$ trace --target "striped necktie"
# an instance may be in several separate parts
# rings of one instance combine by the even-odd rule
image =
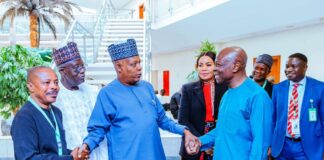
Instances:
[[[296,83],[294,84],[293,85],[292,96],[291,96],[289,104],[288,119],[288,134],[291,135],[292,139],[295,135],[292,132],[292,120],[294,120],[298,118],[298,93],[297,89],[300,84]]]

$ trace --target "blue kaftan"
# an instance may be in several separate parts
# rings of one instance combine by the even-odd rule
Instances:
[[[270,145],[272,126],[272,103],[267,93],[258,85],[250,79],[248,77],[241,85],[235,88],[229,88],[222,98],[218,117],[217,126],[214,130],[199,138],[203,144],[202,149],[208,148],[214,143],[214,160],[238,160],[236,159],[245,160],[262,160],[266,159],[268,149]]]
[[[182,135],[185,127],[176,123],[167,117],[162,106],[154,93],[152,85],[144,81],[139,81],[136,85],[130,86],[123,85],[117,78],[101,90],[97,98],[96,104],[93,111],[88,124],[88,135],[83,141],[89,145],[90,150],[94,150],[105,136],[107,137],[108,145],[109,159],[114,160],[162,160],[166,159],[162,145],[159,131],[159,127],[165,130]]]

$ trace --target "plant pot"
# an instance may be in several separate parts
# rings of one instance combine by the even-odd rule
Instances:
[[[0,135],[4,136],[8,136],[10,135],[10,131],[13,119],[13,116],[10,117],[10,118],[6,120],[1,118],[0,129],[1,129],[0,132],[1,132]]]

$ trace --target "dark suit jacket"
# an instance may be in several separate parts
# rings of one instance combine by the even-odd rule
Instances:
[[[273,85],[271,82],[267,81],[267,83],[264,89],[265,89],[265,90],[268,94],[271,99],[272,95]]]
[[[306,155],[310,160],[317,160],[322,159],[322,154],[324,150],[324,137],[323,139],[324,131],[324,83],[314,79],[307,77],[306,82],[305,90],[302,104],[301,108],[300,123],[300,131],[303,148]],[[285,139],[286,133],[287,123],[289,88],[289,82],[290,81],[286,80],[276,85],[274,85],[272,98],[274,106],[274,133],[272,139],[272,155],[275,157],[279,156],[282,151]],[[310,122],[309,119],[308,110],[311,106],[310,100],[312,99],[314,101],[313,105],[317,110],[317,122]]]
[[[191,133],[198,137],[203,135],[204,133],[205,118],[206,114],[205,103],[202,85],[202,81],[195,81],[197,82],[193,82],[183,85],[182,88],[182,95],[180,103],[179,117],[179,123],[188,127]],[[219,109],[219,106],[221,99],[223,95],[226,91],[228,87],[227,86],[218,84],[215,82],[216,83],[215,87],[214,108],[214,117],[216,121]],[[199,154],[195,156],[191,156],[187,155],[182,141],[182,145],[180,149],[180,155],[185,158],[188,158],[199,157]]]

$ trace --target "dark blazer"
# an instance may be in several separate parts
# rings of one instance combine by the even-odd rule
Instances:
[[[324,94],[324,83],[314,79],[306,77],[306,83],[304,95],[302,105],[301,107],[300,124],[301,143],[303,147],[305,153],[308,159],[313,160],[317,160],[322,159],[322,155],[324,150]],[[286,80],[276,85],[274,85],[272,98],[274,106],[274,133],[272,139],[272,155],[275,157],[279,156],[282,151],[284,144],[286,133],[287,123],[289,88],[289,82],[290,81]],[[309,119],[308,110],[311,106],[310,100],[314,100],[313,105],[317,110],[317,122],[310,122]]]
[[[182,94],[180,102],[179,119],[179,123],[188,127],[191,133],[198,137],[203,135],[204,133],[205,118],[206,114],[204,94],[203,93],[202,82],[200,81],[195,81],[197,82],[193,82],[183,85],[182,88]],[[214,109],[214,117],[216,121],[218,115],[219,107],[220,102],[223,95],[226,91],[228,87],[224,85],[217,84],[215,80],[216,85],[215,86]],[[185,158],[192,158],[196,159],[198,158],[200,154],[193,156],[189,156],[186,152],[184,146],[184,141],[182,141],[182,144],[180,150],[180,155]]]
[[[267,83],[265,87],[264,88],[265,90],[268,94],[271,99],[272,95],[273,85],[271,82],[267,81]]]
[[[71,151],[66,148],[66,144],[64,132],[62,122],[62,114],[60,110],[56,107],[52,106],[53,111],[59,127],[60,132],[63,151],[63,155],[58,157],[58,151],[57,144],[55,136],[55,131],[44,117],[39,110],[37,110],[28,100],[24,105],[18,112],[15,116],[12,124],[11,131],[14,146],[15,158],[17,160],[33,159],[37,160],[40,159],[63,160],[71,160],[74,158],[69,155]]]

